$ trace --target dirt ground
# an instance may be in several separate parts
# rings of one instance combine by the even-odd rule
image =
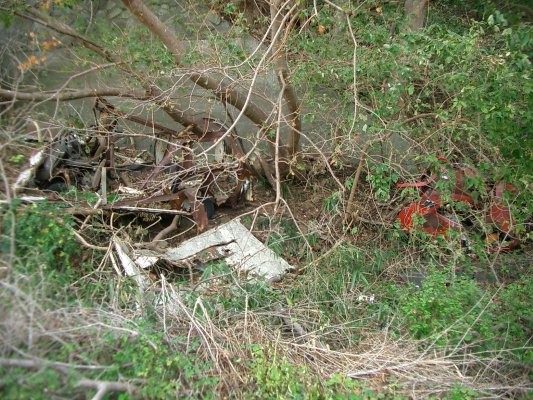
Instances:
[[[299,176],[282,183],[283,201],[276,207],[275,203],[276,196],[275,191],[261,180],[253,179],[253,201],[242,200],[233,206],[225,205],[216,208],[213,217],[208,223],[206,230],[238,218],[251,229],[255,236],[264,243],[268,242],[270,234],[281,230],[284,223],[292,223],[301,236],[312,235],[318,240],[300,245],[309,247],[314,258],[319,257],[341,243],[353,244],[359,247],[376,246],[387,248],[390,244],[385,238],[385,232],[392,230],[399,211],[406,205],[396,192],[391,193],[391,200],[385,204],[376,202],[370,186],[362,173],[355,198],[354,213],[348,220],[345,215],[345,203],[348,193],[344,193],[334,201],[336,193],[340,193],[338,184],[324,168],[315,168],[312,164],[310,168],[319,171],[311,176]],[[112,220],[114,229],[120,228],[131,243],[150,243],[156,235],[171,224],[173,216],[168,214],[115,211],[104,211],[97,219],[100,229],[109,229],[105,226]],[[5,179],[12,185],[24,169],[28,168],[30,159],[42,145],[33,141],[17,141],[4,147],[2,156]],[[28,189],[18,194],[44,196],[50,202],[67,204],[80,223],[86,219],[91,206],[83,197],[96,192],[78,183],[74,196],[71,189],[66,194],[40,190],[34,187],[30,181]],[[520,251],[494,257],[494,268],[505,268],[511,259],[517,273],[533,263],[533,253],[531,243],[523,243]],[[176,230],[170,233],[162,245],[173,247],[199,233],[192,219],[183,215]],[[127,172],[127,179],[133,188],[140,190],[152,170],[147,168],[139,171]],[[123,191],[124,183],[118,174],[109,179],[108,195]],[[154,192],[155,188],[168,187],[172,179],[163,171],[147,192]],[[354,172],[352,166],[334,171],[339,182],[344,183]],[[68,167],[59,167],[55,173],[67,178],[75,173],[79,174],[79,169]],[[287,261],[298,269],[306,261],[292,255],[286,255]],[[166,210],[171,208],[167,201],[142,206]],[[480,281],[487,279],[484,272],[479,274]],[[135,155],[125,155],[122,159],[133,159]],[[94,174],[95,167],[87,169]],[[486,267],[480,266],[480,271],[486,271]],[[69,183],[74,184],[77,179],[72,179]]]

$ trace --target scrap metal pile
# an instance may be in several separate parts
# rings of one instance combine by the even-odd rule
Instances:
[[[402,209],[398,216],[401,227],[406,233],[411,233],[415,230],[420,230],[432,236],[446,235],[451,229],[462,233],[461,238],[466,244],[469,239],[464,235],[467,231],[467,225],[475,225],[469,216],[462,218],[457,204],[467,205],[483,215],[482,220],[492,228],[485,234],[486,240],[491,252],[509,251],[519,247],[520,241],[516,238],[510,206],[506,202],[506,197],[517,192],[514,186],[504,182],[498,182],[491,188],[488,204],[481,201],[482,196],[475,192],[472,182],[480,180],[480,175],[477,170],[469,166],[450,162],[446,158],[438,157],[442,164],[437,172],[427,171],[420,181],[412,183],[398,183],[397,188],[416,188],[421,199],[411,203],[406,207]],[[445,196],[441,188],[445,187],[448,181],[452,184],[449,196]]]
[[[246,164],[242,143],[219,122],[205,117],[202,121],[203,136],[193,132],[190,126],[179,132],[148,120],[123,113],[105,99],[97,98],[94,107],[96,123],[84,131],[88,134],[83,138],[69,131],[63,131],[30,158],[30,166],[20,174],[13,188],[15,193],[34,188],[47,192],[60,192],[72,186],[84,191],[99,191],[101,196],[101,209],[106,210],[176,214],[189,216],[201,231],[205,229],[217,206],[226,205],[232,207],[252,198],[250,170]],[[144,157],[145,153],[134,146],[134,135],[124,133],[119,125],[121,121],[129,121],[139,125],[139,131],[148,128],[154,133],[148,137],[155,145],[154,154]],[[120,194],[120,200],[107,205],[108,194]],[[214,149],[214,155],[203,150],[201,143],[209,143]]]

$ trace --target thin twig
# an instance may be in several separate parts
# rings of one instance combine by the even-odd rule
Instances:
[[[97,393],[92,397],[92,400],[101,400],[107,392],[127,392],[131,394],[136,390],[135,386],[128,383],[103,381],[96,380],[82,379],[77,383],[77,387],[97,389]]]
[[[104,370],[109,368],[109,366],[83,365],[71,364],[67,363],[46,361],[47,360],[32,359],[0,358],[0,365],[7,367],[14,367],[32,369],[37,369],[47,367],[55,369],[61,372],[67,372],[72,369],[95,370]]]
[[[175,215],[170,225],[163,229],[153,238],[153,242],[161,241],[162,240],[169,234],[177,229],[178,223],[180,220],[180,215]]]
[[[346,219],[347,223],[351,215],[353,210],[353,202],[358,184],[364,163],[366,159],[368,149],[371,142],[369,140],[365,145],[362,151],[358,166],[355,174],[350,193],[347,204],[346,213]]]
[[[70,227],[69,228],[69,229],[73,234],[78,241],[82,244],[88,248],[95,250],[102,251],[107,251],[109,247],[98,246],[88,243],[77,231]]]

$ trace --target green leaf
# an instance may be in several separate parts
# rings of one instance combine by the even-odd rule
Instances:
[[[9,28],[11,25],[13,21],[13,15],[9,14],[11,13],[4,12],[2,13],[0,13],[0,20],[2,23],[4,28]]]

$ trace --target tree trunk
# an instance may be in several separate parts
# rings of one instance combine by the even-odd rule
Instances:
[[[283,96],[287,104],[289,111],[288,119],[290,124],[291,132],[289,143],[289,157],[294,156],[297,151],[300,137],[301,125],[299,114],[299,106],[296,91],[290,81],[289,71],[286,58],[286,55],[281,42],[281,32],[278,31],[284,28],[281,25],[282,21],[280,9],[281,0],[272,0],[270,8],[272,21],[271,26],[271,38],[274,43],[272,49],[277,77],[283,90]]]
[[[229,103],[239,110],[253,122],[262,129],[268,121],[268,115],[247,96],[230,87],[223,79],[216,79],[208,75],[196,72],[192,72],[188,74],[190,79],[196,84],[207,90],[211,90],[220,101]],[[168,27],[146,6],[142,0],[122,0],[125,5],[137,19],[159,38],[171,53],[177,66],[182,66],[181,58],[185,50],[177,39],[172,30]]]
[[[417,31],[423,28],[426,20],[428,9],[429,4],[429,0],[406,0],[404,8],[407,21],[406,22],[406,29],[413,31]]]

